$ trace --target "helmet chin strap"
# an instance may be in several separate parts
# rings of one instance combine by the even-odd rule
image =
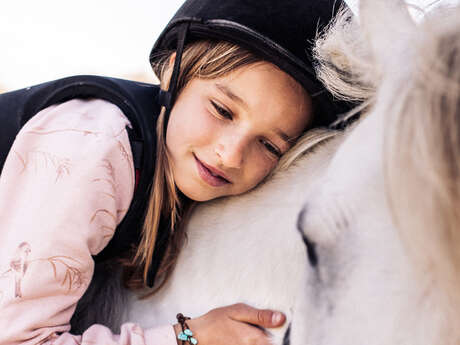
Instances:
[[[158,98],[160,105],[165,106],[164,123],[164,129],[163,127],[164,136],[166,136],[167,125],[169,121],[170,113],[176,97],[177,84],[182,56],[185,45],[187,33],[189,28],[189,23],[185,23],[179,27],[175,61],[168,89],[167,91],[160,89]],[[147,284],[149,287],[153,287],[155,283],[156,274],[165,255],[167,244],[171,235],[170,232],[165,231],[161,240],[161,245],[160,246],[157,239],[155,246],[155,251],[156,255],[150,264],[147,276]]]
[[[179,27],[175,60],[173,70],[169,84],[169,87],[167,91],[160,89],[159,98],[159,104],[165,107],[164,124],[164,135],[166,135],[167,123],[168,125],[171,110],[173,105],[176,98],[177,84],[178,78],[180,71],[180,66],[183,52],[190,23],[186,22]]]

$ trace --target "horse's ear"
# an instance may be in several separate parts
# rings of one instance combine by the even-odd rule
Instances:
[[[368,41],[372,48],[375,62],[381,66],[384,71],[390,64],[400,62],[400,55],[414,31],[416,26],[408,11],[407,4],[402,0],[359,0],[359,14],[360,24],[363,30],[368,37]]]

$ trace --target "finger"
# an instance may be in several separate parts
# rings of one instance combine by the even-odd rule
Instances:
[[[232,319],[243,322],[254,324],[265,328],[269,328],[278,327],[284,324],[286,318],[284,314],[280,312],[266,309],[259,309],[251,307],[245,304],[234,304],[230,310],[229,315]]]

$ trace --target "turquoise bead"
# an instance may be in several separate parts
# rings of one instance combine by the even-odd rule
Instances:
[[[196,345],[198,342],[195,338],[191,337],[190,340],[190,342],[194,345]]]
[[[193,334],[191,330],[189,329],[185,329],[184,332],[187,336],[193,336]]]
[[[188,336],[182,332],[180,332],[178,336],[178,339],[183,341],[187,341],[188,340]]]

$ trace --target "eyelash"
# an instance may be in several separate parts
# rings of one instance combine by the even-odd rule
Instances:
[[[230,120],[234,119],[233,118],[233,114],[217,104],[213,101],[210,101],[212,105],[220,117]],[[282,154],[279,149],[267,141],[265,140],[261,140],[262,145],[266,148],[269,152],[270,153],[278,158],[281,157]]]
[[[231,120],[233,119],[233,117],[232,113],[228,111],[222,107],[216,104],[215,102],[211,101],[211,105],[212,104],[214,108],[221,117]]]
[[[282,154],[281,154],[280,150],[273,145],[269,143],[269,142],[265,140],[261,140],[261,141],[264,146],[270,153],[274,155],[278,158],[280,158]]]

